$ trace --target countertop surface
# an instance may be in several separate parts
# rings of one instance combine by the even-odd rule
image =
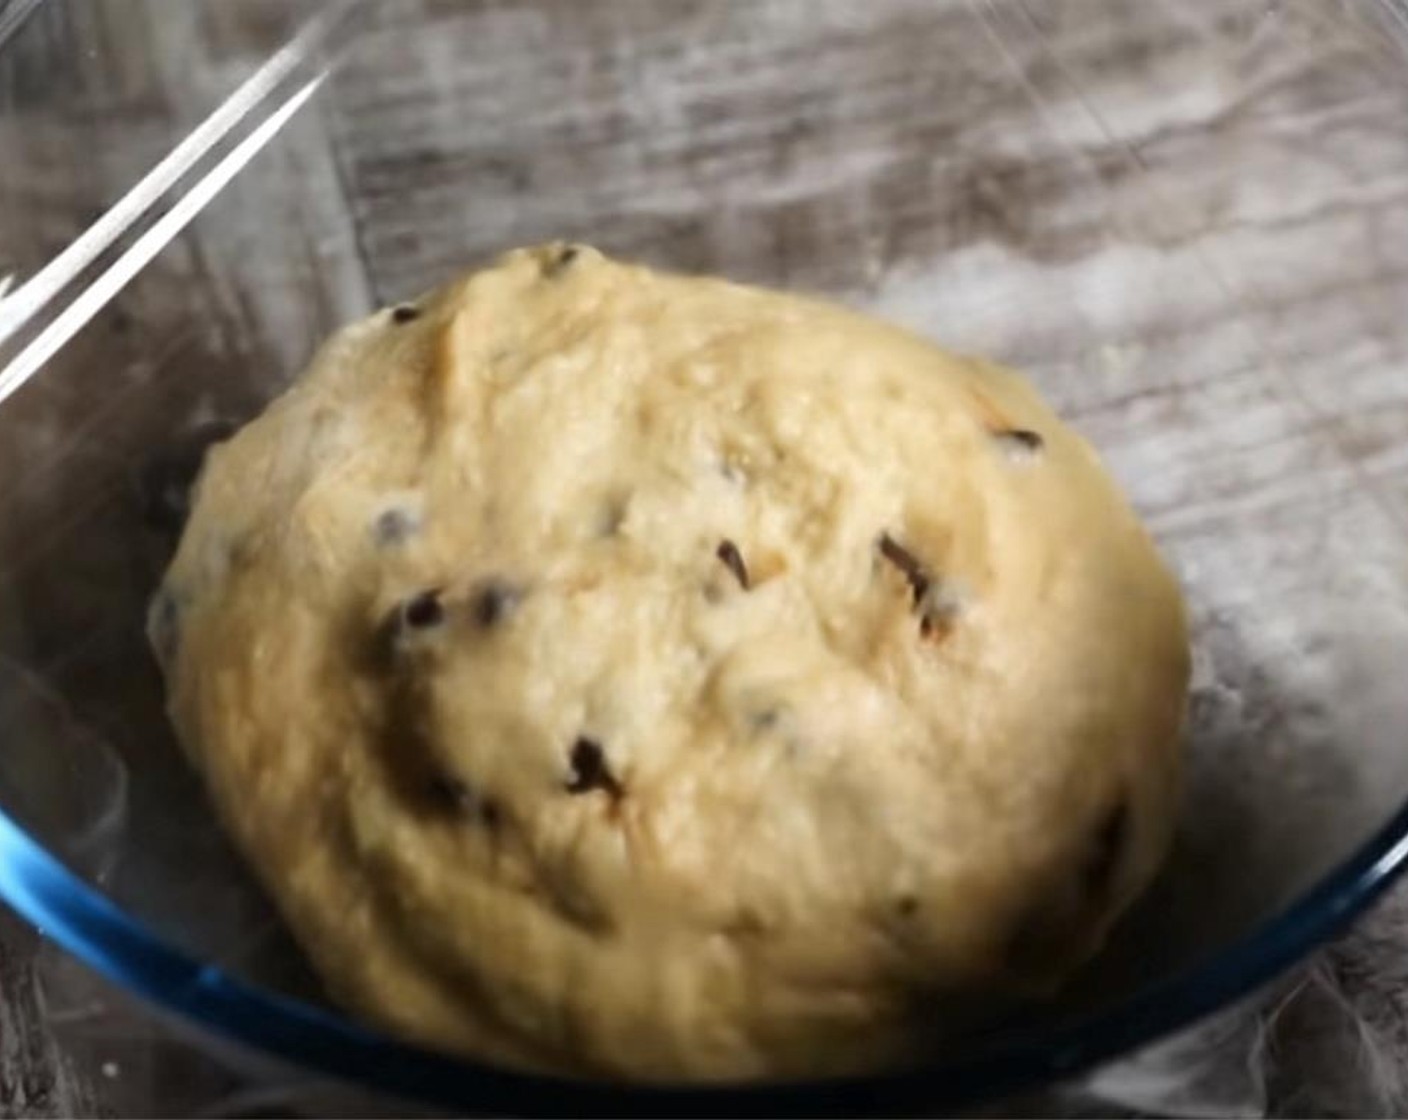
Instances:
[[[995,353],[1053,383],[1081,362],[1105,371],[1056,399],[1123,472],[1235,445],[1248,459],[1228,462],[1269,496],[1243,505],[1170,469],[1166,487],[1136,493],[1157,534],[1176,543],[1260,518],[1291,555],[1317,526],[1286,503],[1314,491],[1316,463],[1343,461],[1400,525],[1408,514],[1408,85],[1393,41],[1356,26],[1379,69],[1328,68],[1321,38],[1345,32],[1314,14],[1357,6],[1214,0],[1187,5],[1141,0],[757,3],[451,3],[404,0],[376,17],[385,49],[343,64],[280,142],[258,157],[257,205],[211,210],[57,360],[77,366],[141,345],[153,357],[141,375],[176,400],[174,372],[201,363],[261,371],[264,386],[285,383],[332,327],[383,303],[407,297],[503,247],[556,235],[594,240],[620,255],[836,294],[924,328],[942,298],[957,300],[956,342]],[[0,277],[30,275],[108,206],[313,11],[309,3],[0,2]],[[1250,1007],[1214,1024],[1182,1046],[1097,1078],[1094,1099],[1073,1090],[1019,1101],[1012,1110],[1055,1113],[1078,1106],[1195,1114],[1394,1114],[1408,1110],[1408,887]],[[279,1110],[281,1097],[197,1055],[125,998],[98,984],[14,916],[0,910],[0,1116],[258,1114]],[[995,300],[964,293],[962,275],[1006,271],[1058,278],[1015,337]],[[0,576],[42,605],[62,594],[35,576],[47,560],[13,528],[29,494],[16,487],[0,520]],[[1194,373],[1233,366],[1228,347],[1243,347],[1245,366],[1307,379],[1320,367],[1339,371],[1313,402],[1291,392],[1249,399],[1241,379]],[[71,472],[75,509],[102,499],[120,449],[99,447]],[[956,80],[932,62],[946,23],[986,51]],[[1162,361],[1167,392],[1110,392],[1115,374],[1133,360]],[[1252,278],[1234,297],[1203,257],[1229,244]],[[31,466],[28,449],[0,434],[0,478]],[[1130,254],[1160,261],[1157,281],[1127,284]],[[802,30],[785,51],[755,29],[790,19]],[[84,661],[64,651],[32,667],[62,677]],[[669,104],[624,103],[624,89],[655,91]],[[722,199],[728,220],[699,217],[700,199]],[[1235,318],[1256,337],[1231,343],[1222,328]],[[444,103],[474,110],[447,120]],[[66,548],[60,525],[45,547]],[[85,89],[113,97],[97,109]],[[572,50],[551,47],[566,28]]]

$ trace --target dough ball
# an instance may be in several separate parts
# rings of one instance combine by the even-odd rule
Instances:
[[[331,338],[300,381],[206,459],[187,526],[152,615],[175,723],[223,818],[337,999],[410,1037],[529,1067],[644,1078],[750,1078],[863,1068],[900,1057],[981,993],[1037,993],[1084,960],[1156,869],[1173,829],[1188,656],[1181,596],[1145,533],[1091,451],[1012,373],[823,302],[619,264],[584,246],[522,250],[413,304],[381,311]]]

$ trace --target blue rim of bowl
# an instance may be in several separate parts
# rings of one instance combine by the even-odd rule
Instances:
[[[572,1080],[517,1072],[445,1055],[392,1039],[320,1008],[252,986],[173,948],[69,870],[0,809],[0,897],[48,937],[112,981],[198,1027],[258,1052],[395,1097],[432,1105],[507,1115],[844,1115],[944,1110],[1062,1079],[1192,1022],[1256,989],[1292,964],[1377,898],[1408,862],[1408,810],[1406,803],[1357,851],[1274,919],[1200,964],[1138,992],[1114,1007],[1068,1024],[1001,1036],[951,1057],[888,1074],[780,1083],[705,1086],[645,1085]]]

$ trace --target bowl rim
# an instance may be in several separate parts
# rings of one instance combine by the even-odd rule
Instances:
[[[438,1052],[398,1040],[325,1009],[245,982],[176,948],[62,864],[0,807],[0,898],[46,936],[115,984],[204,1031],[263,1055],[409,1102],[507,1115],[839,1115],[947,1110],[1059,1080],[1178,1029],[1252,992],[1294,963],[1378,898],[1408,863],[1408,800],[1368,840],[1279,913],[1211,956],[1107,1008],[1053,1027],[1038,1026],[985,1040],[958,1053],[896,1072],[791,1082],[705,1085],[611,1083],[520,1072]]]

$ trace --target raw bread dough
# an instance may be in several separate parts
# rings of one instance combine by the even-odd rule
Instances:
[[[1148,538],[1090,450],[1012,373],[822,302],[621,265],[584,246],[521,250],[415,304],[382,311],[336,334],[297,385],[207,458],[181,545],[152,611],[151,632],[167,675],[172,715],[225,820],[338,999],[414,1037],[529,1066],[652,1078],[789,1075],[867,1066],[897,1055],[973,990],[1033,991],[1082,961],[1154,871],[1171,837],[1188,658],[1181,597]]]

